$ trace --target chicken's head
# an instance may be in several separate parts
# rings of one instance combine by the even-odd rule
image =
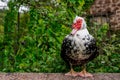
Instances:
[[[75,34],[78,30],[85,29],[86,27],[86,23],[84,19],[84,18],[77,16],[76,16],[73,22],[72,26],[73,30],[72,30],[71,34]]]

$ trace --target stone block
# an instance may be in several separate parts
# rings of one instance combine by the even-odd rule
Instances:
[[[118,18],[118,22],[120,23],[120,15]]]
[[[120,9],[118,9],[117,11],[116,9],[116,14],[120,14]]]
[[[95,73],[94,72],[93,77],[88,77],[84,78],[79,76],[75,77],[71,76],[65,76],[64,73],[0,73],[0,80],[120,80],[120,73]]]
[[[105,0],[105,3],[112,3],[112,0]],[[102,1],[104,0],[100,0]]]
[[[112,0],[113,3],[115,3],[119,1],[120,0]]]
[[[120,0],[119,1],[119,2],[115,3],[118,4],[116,5],[120,7],[120,2]]]
[[[114,11],[118,10],[119,9],[120,9],[119,5],[118,7],[117,5],[115,8],[114,6]]]

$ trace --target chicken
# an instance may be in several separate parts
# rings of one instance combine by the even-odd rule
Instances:
[[[73,27],[73,29],[70,34],[69,34],[64,38],[61,49],[61,57],[65,62],[69,64],[70,68],[70,72],[69,72],[64,75],[77,76],[86,77],[90,77],[94,76],[92,74],[87,72],[86,69],[86,64],[90,61],[94,59],[96,56],[97,58],[98,53],[98,49],[96,45],[96,42],[93,36],[89,34],[89,33],[86,27],[86,23],[84,19],[84,18],[77,16],[76,16],[73,22],[72,29]],[[84,69],[80,72],[75,72],[73,68],[73,66],[82,66],[83,68]]]

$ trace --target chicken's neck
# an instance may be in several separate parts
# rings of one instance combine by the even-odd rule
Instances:
[[[89,34],[88,30],[87,29],[87,28],[79,30],[78,30],[76,34]]]

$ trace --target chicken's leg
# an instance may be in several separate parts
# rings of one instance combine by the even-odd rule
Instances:
[[[64,75],[70,76],[74,76],[74,77],[78,75],[77,72],[76,73],[72,67],[72,64],[70,64],[70,71]]]
[[[79,76],[84,77],[93,77],[93,75],[92,74],[87,72],[86,69],[86,64],[85,66],[84,64],[83,69],[80,73],[78,73]]]

